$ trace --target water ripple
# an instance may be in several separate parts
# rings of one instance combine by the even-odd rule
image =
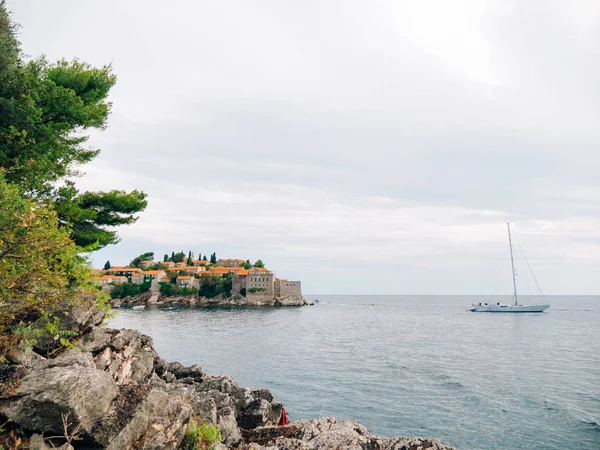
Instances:
[[[186,364],[199,363],[210,373],[230,373],[245,387],[269,387],[295,419],[317,417],[321,413],[360,421],[373,431],[382,435],[417,435],[434,436],[461,449],[600,449],[600,301],[591,297],[550,297],[551,309],[543,314],[522,315],[469,313],[464,310],[475,299],[455,296],[401,297],[322,296],[320,305],[304,308],[202,308],[173,311],[120,311],[111,326],[136,328],[153,337],[158,352],[166,359]]]

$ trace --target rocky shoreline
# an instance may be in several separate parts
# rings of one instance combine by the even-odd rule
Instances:
[[[450,449],[435,439],[399,437],[385,438],[374,436],[360,423],[325,418],[297,421],[284,426],[277,426],[282,414],[282,404],[275,401],[269,389],[242,389],[231,376],[206,374],[199,365],[186,367],[176,362],[169,363],[160,358],[152,346],[152,339],[134,330],[104,328],[100,326],[105,316],[96,310],[86,311],[80,309],[72,312],[63,323],[81,334],[75,348],[67,350],[52,358],[41,356],[47,343],[39,342],[34,348],[9,355],[9,362],[0,366],[0,424],[5,445],[18,440],[14,448],[53,449],[180,449],[191,419],[219,426],[223,442],[212,445],[214,449],[267,450],[285,449],[304,450],[321,449],[442,450]]]
[[[283,295],[278,297],[268,298],[264,296],[255,296],[251,295],[245,296],[217,296],[212,298],[195,296],[174,296],[166,297],[156,293],[149,292],[137,297],[128,297],[121,299],[111,299],[110,304],[113,308],[144,305],[151,305],[203,307],[238,306],[280,306],[284,307],[293,306],[307,306],[308,304],[304,297],[291,295]]]

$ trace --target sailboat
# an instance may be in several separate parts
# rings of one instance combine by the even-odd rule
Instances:
[[[470,310],[472,312],[490,312],[513,313],[539,313],[543,312],[551,306],[547,304],[541,305],[520,305],[518,301],[514,262],[513,255],[512,242],[510,228],[510,223],[507,223],[511,265],[514,294],[514,304],[509,305],[497,303],[495,304],[487,302],[481,302],[477,304],[473,304]]]

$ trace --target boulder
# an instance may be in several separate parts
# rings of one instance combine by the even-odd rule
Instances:
[[[93,353],[97,369],[108,371],[119,385],[130,384],[128,383],[139,384],[146,382],[153,372],[158,356],[152,346],[152,341],[150,337],[146,336],[135,330],[115,330],[97,328],[81,337],[79,345],[82,350]]]
[[[418,438],[380,438],[376,436],[372,436],[364,426],[356,422],[346,421],[337,422],[334,418],[322,418],[318,419],[297,421],[290,425],[282,427],[262,427],[251,430],[243,430],[243,436],[245,444],[242,449],[269,450],[273,448],[279,449],[300,450],[336,449],[357,450],[373,449],[384,450],[451,450],[451,448],[443,445],[439,440]]]
[[[285,294],[275,299],[275,306],[305,306],[308,304],[305,299],[301,296],[297,296],[289,294]]]
[[[103,417],[112,401],[118,393],[117,385],[109,374],[95,368],[91,355],[78,352],[68,353],[48,362],[45,367],[38,367],[19,380],[19,385],[13,395],[0,401],[0,413],[24,428],[40,432],[63,433],[63,418],[68,414],[69,421],[80,426],[83,432],[89,432],[95,423]]]
[[[204,374],[200,365],[199,364],[195,364],[189,367],[184,366],[176,361],[172,363],[168,363],[167,370],[173,374],[177,379],[187,378],[191,378],[197,382],[201,382]]]
[[[29,445],[29,449],[32,450],[74,450],[73,446],[68,443],[61,445],[60,447],[50,446],[45,443],[43,436],[37,434],[33,434],[30,438]]]
[[[222,443],[228,447],[234,446],[241,442],[242,436],[236,420],[233,408],[228,407],[220,409],[217,414],[218,418],[217,420],[222,438]]]
[[[95,433],[103,438],[99,441],[109,450],[140,449],[176,449],[179,445],[184,436],[185,430],[191,416],[192,409],[181,397],[169,394],[160,390],[152,388],[145,398],[137,405],[129,421],[119,432],[116,436],[102,435],[101,428]]]
[[[246,429],[251,429],[263,426],[273,425],[277,425],[282,413],[282,405],[279,403],[272,403],[262,398],[258,398],[251,402],[242,409],[239,415],[238,420],[240,427]]]

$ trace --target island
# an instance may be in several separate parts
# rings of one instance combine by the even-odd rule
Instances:
[[[93,281],[100,290],[109,294],[111,298],[110,303],[112,307],[143,305],[234,306],[304,306],[308,304],[302,295],[301,281],[295,280],[280,279],[259,260],[253,264],[247,259],[217,259],[214,252],[209,259],[195,259],[193,251],[189,251],[186,259],[184,252],[172,253],[170,258],[166,253],[162,261],[154,262],[154,252],[147,252],[135,258],[126,266],[112,266],[108,260],[103,269],[93,269],[94,275]]]

